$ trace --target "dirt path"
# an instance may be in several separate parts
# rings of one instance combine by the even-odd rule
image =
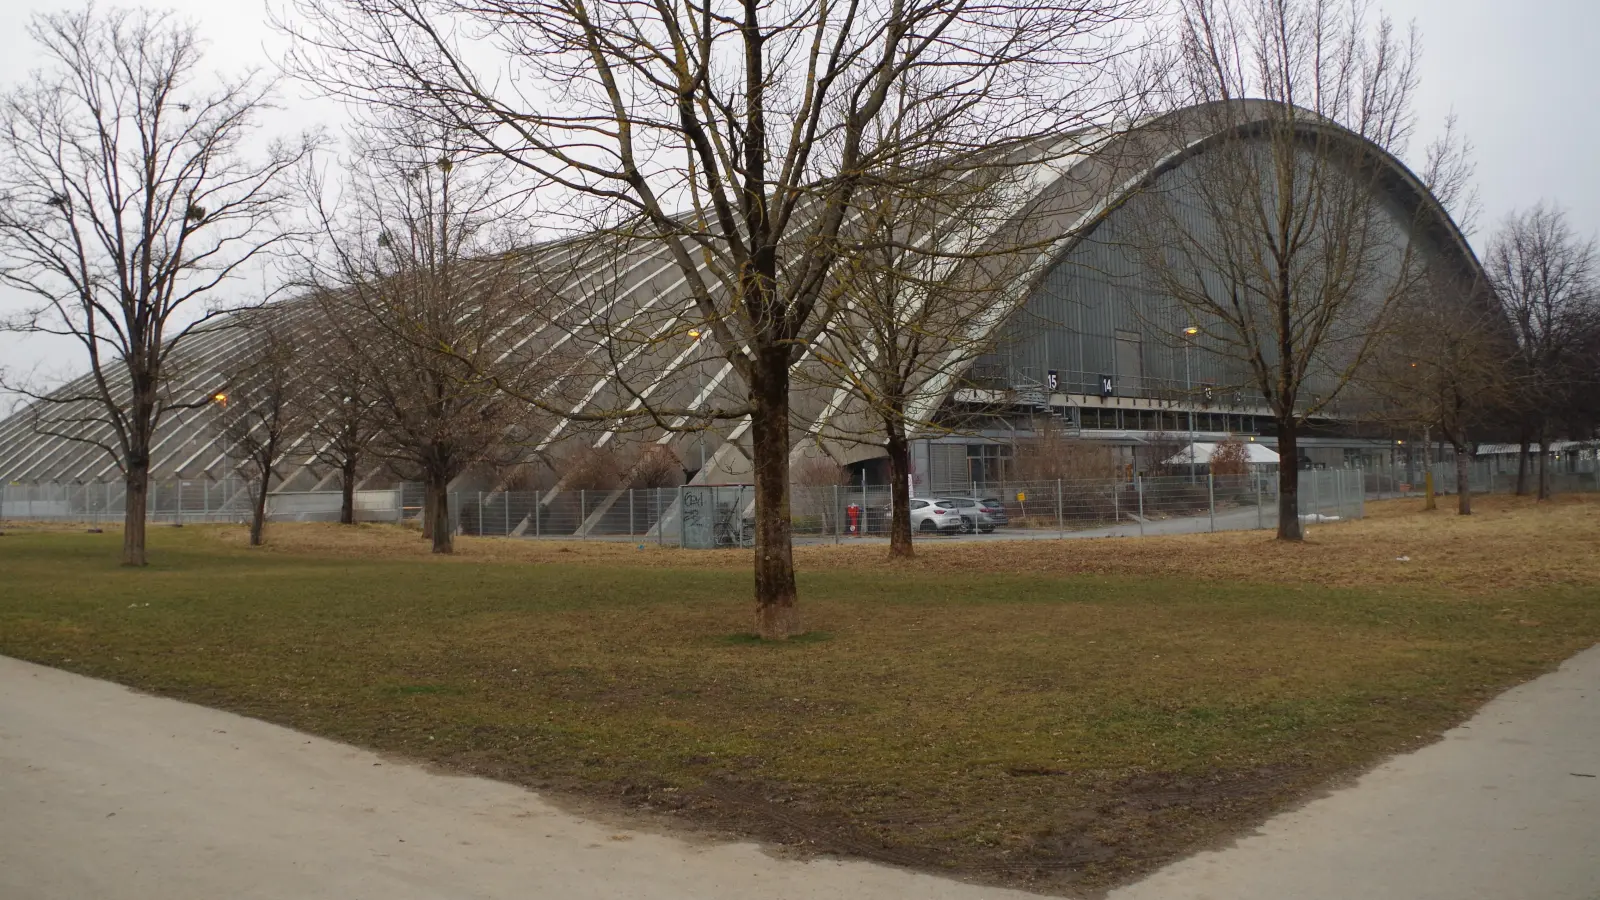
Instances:
[[[195,900],[221,897],[314,900],[457,898],[703,900],[789,898],[856,900],[999,900],[1030,895],[962,884],[870,864],[777,859],[750,845],[714,845],[619,829],[568,814],[519,789],[485,780],[444,776],[275,726],[0,657],[0,896],[10,900]],[[1111,900],[1227,900],[1539,897],[1543,900],[1592,900],[1600,896],[1600,777],[1600,739],[1600,647],[1575,657],[1558,672],[1507,693],[1434,746],[1387,763],[1350,787],[1272,821],[1231,848],[1190,858],[1112,895]]]

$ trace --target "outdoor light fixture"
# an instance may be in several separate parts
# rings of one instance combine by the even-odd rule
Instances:
[[[1192,339],[1199,331],[1198,326],[1190,325],[1183,330],[1187,338],[1184,342],[1185,384],[1185,398],[1188,405],[1189,457],[1189,475],[1191,483],[1197,482],[1195,449],[1196,433],[1193,405],[1194,401],[1190,357],[1190,353],[1193,343]]]
[[[698,436],[700,463],[699,473],[704,473],[706,462],[705,434],[703,427],[699,432]],[[696,399],[698,400],[706,393],[705,374],[703,366],[697,366],[699,376],[700,392]],[[698,329],[690,329],[687,333],[690,338],[697,343],[704,333]]]

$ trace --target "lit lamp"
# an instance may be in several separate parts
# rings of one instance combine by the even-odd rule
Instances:
[[[703,477],[706,459],[704,430],[703,426],[699,431],[699,445],[700,465],[697,473]],[[699,373],[699,393],[696,398],[698,402],[705,392],[705,374],[703,366],[697,366]],[[704,333],[698,329],[689,329],[688,335],[697,345]]]
[[[1195,464],[1196,466],[1195,447],[1196,433],[1193,407],[1192,382],[1190,360],[1190,353],[1194,336],[1199,333],[1199,327],[1190,325],[1183,330],[1186,336],[1185,347],[1185,365],[1186,399],[1188,406],[1188,416],[1190,443],[1189,451],[1191,484],[1196,481]]]

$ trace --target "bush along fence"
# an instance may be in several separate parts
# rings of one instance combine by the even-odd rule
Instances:
[[[982,485],[917,496],[979,501],[956,508],[944,526],[924,525],[917,537],[932,538],[986,531],[1012,536],[1135,535],[1277,528],[1277,475],[1265,472],[1234,476],[1187,475],[1107,480],[1070,480]],[[451,515],[459,534],[536,539],[625,540],[706,548],[748,545],[753,537],[753,491],[742,485],[688,486],[649,489],[451,492]],[[890,491],[883,485],[794,486],[790,516],[796,537],[806,542],[885,538],[888,529]],[[1344,469],[1302,471],[1299,492],[1299,514],[1310,524],[1360,518],[1367,500],[1422,494],[1422,468]],[[124,513],[121,483],[9,483],[0,488],[0,519],[117,523]],[[249,491],[241,480],[165,480],[152,482],[149,521],[160,524],[246,522],[250,515]],[[354,493],[357,521],[400,523],[419,521],[423,493],[420,485],[405,485]],[[338,521],[341,497],[338,491],[273,492],[267,506],[270,521]],[[1506,493],[1515,489],[1515,476],[1476,464],[1471,473],[1472,491]],[[1596,474],[1590,471],[1564,471],[1551,477],[1555,492],[1596,491]],[[1443,464],[1434,467],[1435,489],[1443,495],[1455,489],[1455,466]]]

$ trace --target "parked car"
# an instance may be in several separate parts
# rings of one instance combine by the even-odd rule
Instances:
[[[993,531],[995,526],[1008,524],[1008,518],[1004,508],[998,499],[979,499],[967,497],[942,498],[954,504],[963,516],[971,519],[974,526],[986,533]],[[972,529],[968,528],[966,533],[971,533]]]
[[[910,523],[914,532],[929,533],[961,533],[967,530],[965,526],[965,518],[951,501],[922,498],[910,498]]]
[[[979,499],[984,514],[988,517],[995,526],[1007,526],[1010,522],[1002,499],[992,497]]]

